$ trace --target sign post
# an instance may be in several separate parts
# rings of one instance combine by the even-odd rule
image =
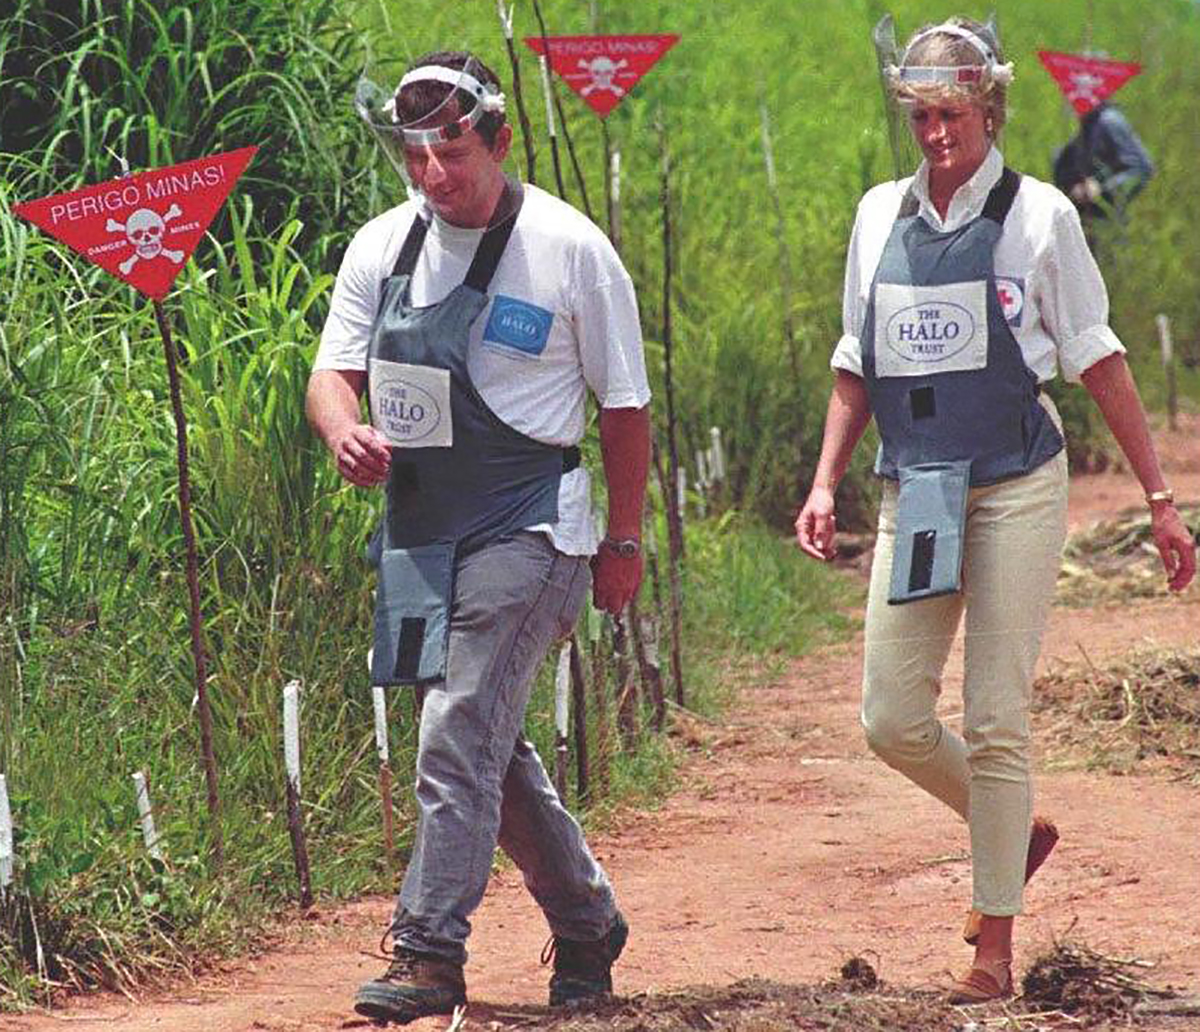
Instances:
[[[141,173],[14,205],[15,212],[152,300],[155,317],[163,342],[176,429],[180,516],[185,544],[191,639],[195,678],[195,700],[198,712],[214,860],[217,867],[223,866],[223,838],[202,629],[196,543],[191,515],[186,416],[183,408],[175,347],[162,301],[257,149],[252,146]]]

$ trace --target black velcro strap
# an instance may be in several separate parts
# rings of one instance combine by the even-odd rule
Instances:
[[[934,387],[926,385],[912,390],[910,394],[910,408],[912,419],[916,421],[936,417],[937,411]]]
[[[928,590],[931,584],[934,560],[934,550],[936,539],[936,530],[923,530],[912,534],[912,555],[909,573],[908,586],[909,592]]]
[[[563,449],[562,460],[562,473],[568,473],[578,468],[581,464],[581,450],[576,446],[570,446]]]
[[[982,213],[983,217],[987,218],[999,224],[1003,224],[1015,199],[1020,183],[1020,175],[1006,166],[999,181],[989,194]]]
[[[411,275],[414,269],[428,229],[428,223],[418,215],[414,219],[392,271],[392,276]]]
[[[403,681],[411,681],[417,679],[426,630],[426,619],[422,617],[402,617],[398,638],[395,665],[393,672],[395,679]]]

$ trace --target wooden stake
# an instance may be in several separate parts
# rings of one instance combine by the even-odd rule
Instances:
[[[293,680],[283,688],[283,716],[286,775],[286,790],[288,821],[294,860],[300,891],[300,905],[305,911],[313,906],[309,863],[301,807],[301,772],[299,726],[299,700],[300,682]]]
[[[599,635],[590,642],[593,696],[596,716],[596,778],[602,793],[606,793],[610,783],[609,764],[611,752],[607,699],[606,670],[601,637]]]
[[[661,730],[665,721],[665,703],[662,687],[661,675],[657,662],[657,649],[654,650],[652,662],[651,651],[647,646],[642,618],[640,612],[636,596],[628,605],[628,622],[633,645],[634,655],[638,668],[643,701],[648,701],[652,707],[652,728],[657,731]]]
[[[554,777],[555,787],[561,801],[565,802],[567,798],[568,737],[569,727],[570,691],[570,643],[565,643],[560,650],[556,669],[555,688],[555,754]]]
[[[189,620],[195,680],[195,700],[200,726],[202,763],[205,774],[213,858],[216,867],[220,869],[224,863],[223,836],[217,770],[214,751],[212,717],[207,691],[206,661],[203,643],[202,620],[198,580],[197,549],[190,508],[190,488],[186,416],[183,408],[175,348],[168,321],[161,302],[153,301],[153,308],[164,346],[176,432],[180,516],[186,551],[186,573],[189,596]]]
[[[148,853],[153,859],[161,862],[165,859],[159,843],[150,801],[147,780],[144,773],[140,771],[131,775],[134,782],[138,810],[142,828],[144,842]]]
[[[9,887],[14,881],[15,859],[13,827],[5,774],[0,774],[0,903],[4,902]]]
[[[1173,350],[1173,344],[1169,317],[1163,313],[1156,316],[1156,322],[1159,335],[1167,395],[1168,423],[1171,430],[1177,430],[1177,396],[1176,373]]]
[[[389,744],[385,693],[381,686],[372,686],[377,752],[380,764],[379,771],[379,787],[382,816],[382,827],[386,862],[389,870],[394,860],[394,822],[392,792],[392,774],[389,763]]]
[[[612,619],[613,651],[616,669],[617,722],[625,751],[632,751],[636,748],[638,736],[637,701],[636,682],[631,673],[630,648],[626,620],[627,608]]]
[[[573,718],[576,760],[576,784],[577,798],[582,805],[586,805],[590,797],[586,705],[586,687],[580,650],[577,635],[572,634],[569,642],[570,652],[570,673],[573,704]]]
[[[684,686],[682,674],[682,593],[680,569],[681,563],[672,544],[671,553],[668,558],[669,608],[671,628],[671,661],[675,703],[684,707]],[[668,530],[671,526],[671,507],[674,503],[674,492],[667,481],[657,437],[652,441],[652,455],[664,502],[668,509]],[[678,507],[675,511],[675,519],[679,524],[678,537],[682,539],[682,524],[681,513]]]

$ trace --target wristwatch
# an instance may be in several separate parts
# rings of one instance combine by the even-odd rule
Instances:
[[[1165,502],[1173,504],[1174,500],[1174,494],[1171,488],[1166,488],[1161,490],[1150,492],[1145,495],[1145,501],[1149,504],[1157,502]]]
[[[622,558],[628,559],[637,557],[640,553],[640,541],[636,538],[626,538],[620,539],[605,536],[600,545]]]

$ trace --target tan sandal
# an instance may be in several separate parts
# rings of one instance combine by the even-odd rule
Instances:
[[[973,966],[963,975],[956,979],[951,987],[947,1000],[951,1005],[976,1005],[1006,998],[1013,994],[1013,986],[1010,966],[1010,962],[1000,962],[989,966],[1003,969],[1004,978],[1003,982],[988,968]]]
[[[1055,825],[1044,817],[1035,817],[1031,828],[1024,882],[1028,882],[1045,861],[1053,850],[1059,838],[1059,834]],[[976,945],[978,940],[982,915],[978,910],[970,910],[963,931],[963,939],[970,945]]]

